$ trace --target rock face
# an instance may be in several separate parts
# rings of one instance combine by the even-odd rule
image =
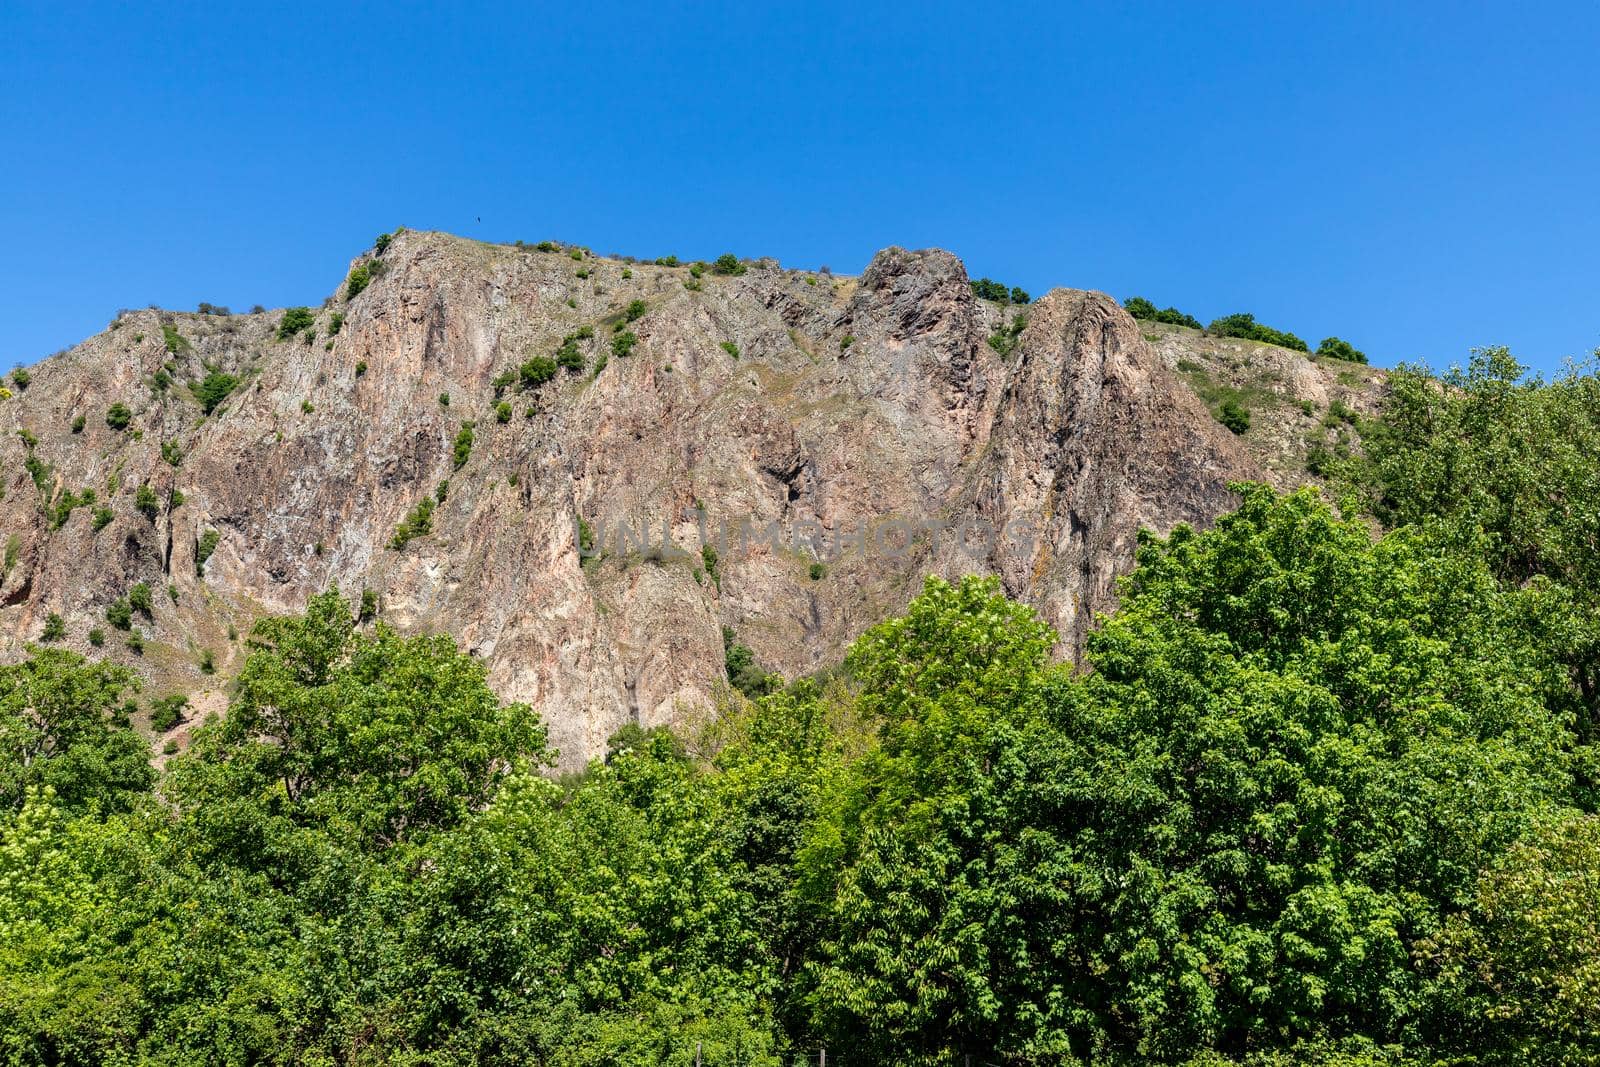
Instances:
[[[279,341],[282,312],[231,316],[126,312],[105,332],[33,368],[28,386],[0,404],[0,537],[6,544],[0,595],[0,653],[15,658],[56,613],[67,622],[67,645],[134,665],[155,693],[220,687],[246,654],[242,637],[262,614],[295,611],[322,588],[376,593],[383,620],[403,631],[445,630],[486,663],[498,692],[540,708],[565,767],[581,765],[625,722],[655,725],[710,702],[724,682],[724,626],[768,668],[793,676],[830,665],[862,629],[905,604],[925,574],[993,573],[1058,627],[1070,657],[1129,565],[1138,528],[1206,522],[1230,505],[1229,480],[1299,478],[1282,441],[1236,437],[1213,419],[1196,381],[1230,359],[1180,330],[1149,334],[1104,294],[1055,289],[1025,312],[975,299],[960,261],[945,252],[887,249],[855,280],[760,265],[728,276],[407,232],[360,260],[376,278],[352,299],[343,285],[305,330]],[[1299,413],[1304,394],[1370,395],[1379,376],[1339,385],[1332,370],[1293,356],[1282,407]],[[106,617],[106,608],[141,581],[154,591],[150,611],[132,614],[142,653]],[[553,357],[566,340],[586,365],[525,389],[516,372],[531,357]],[[234,375],[239,384],[207,416],[193,386],[212,374]],[[433,503],[426,530],[397,545],[396,531],[425,500]],[[612,344],[625,331],[638,339],[625,354]]]

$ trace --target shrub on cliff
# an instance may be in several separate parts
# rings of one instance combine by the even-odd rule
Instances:
[[[353,268],[348,275],[346,286],[346,299],[351,300],[360,294],[370,283],[372,279],[372,273],[368,264],[362,263]]]
[[[285,341],[314,325],[315,316],[311,309],[304,307],[293,307],[285,310],[278,327],[276,336],[279,341]]]
[[[40,642],[55,642],[63,640],[66,636],[66,627],[64,619],[57,613],[52,612],[48,615],[40,637]]]
[[[193,393],[205,413],[209,415],[229,396],[238,384],[239,380],[236,376],[219,371],[212,371],[203,380],[191,386]]]
[[[547,357],[535,356],[521,364],[518,373],[522,388],[527,389],[539,386],[554,378],[558,368],[555,361]]]
[[[196,575],[203,577],[205,565],[220,542],[220,532],[213,528],[207,528],[196,542],[194,561]]]
[[[1218,420],[1228,429],[1237,435],[1243,435],[1249,428],[1251,423],[1249,411],[1238,401],[1230,398],[1223,401],[1218,412]]]

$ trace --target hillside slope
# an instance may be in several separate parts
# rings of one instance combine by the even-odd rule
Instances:
[[[946,252],[885,249],[858,279],[783,270],[762,260],[734,276],[402,231],[383,251],[356,260],[374,279],[353,298],[344,284],[304,328],[279,341],[283,312],[226,316],[144,310],[122,314],[105,332],[33,368],[28,386],[0,404],[0,538],[6,545],[0,592],[0,654],[13,659],[59,614],[68,646],[91,653],[91,630],[102,630],[104,654],[137,667],[152,693],[201,693],[200,708],[216,706],[254,618],[302,608],[309,595],[334,585],[353,600],[370,589],[385,620],[403,630],[445,630],[487,663],[497,692],[539,708],[567,767],[593,755],[622,723],[658,724],[707,701],[724,682],[724,626],[768,668],[793,676],[832,664],[854,634],[907,603],[925,573],[993,572],[1055,625],[1070,656],[1130,563],[1138,528],[1208,521],[1232,502],[1225,483],[1247,477],[1287,485],[1305,479],[1307,451],[1351,436],[1344,413],[1371,409],[1382,372],[1134,320],[1104,294],[1056,289],[1031,305],[1018,334],[1014,310],[974,298],[962,263]],[[774,524],[807,543],[722,542],[715,558],[702,552],[701,529]],[[888,519],[933,524],[901,551],[898,533],[864,551],[854,535]],[[149,609],[131,611],[136,650],[106,612],[138,582],[153,590]],[[1212,417],[1221,397],[1238,394],[1252,404],[1252,428],[1238,437]],[[564,351],[572,364],[541,385],[518,367]],[[197,386],[211,374],[239,380],[208,416]],[[652,548],[617,543],[617,522],[650,529]],[[581,558],[579,516],[600,554]],[[960,525],[1012,536],[952,538]]]

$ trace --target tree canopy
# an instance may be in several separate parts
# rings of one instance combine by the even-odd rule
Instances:
[[[130,675],[50,648],[0,671],[0,1054],[12,1063],[528,1064],[789,1064],[826,1048],[833,1063],[1568,1064],[1600,1057],[1600,847],[1570,637],[1584,633],[1585,566],[1555,513],[1530,528],[1494,495],[1578,472],[1542,456],[1505,481],[1457,462],[1481,497],[1460,507],[1422,505],[1436,468],[1393,442],[1453,455],[1406,417],[1419,404],[1456,432],[1523,441],[1558,402],[1496,378],[1441,385],[1421,376],[1398,383],[1389,433],[1348,474],[1350,504],[1241,484],[1238,508],[1210,528],[1144,537],[1115,613],[1101,620],[1079,665],[1055,660],[1056,634],[993,579],[929,580],[903,612],[861,635],[836,673],[736,688],[757,667],[739,657],[717,714],[678,729],[625,728],[584,772],[556,780],[535,710],[497,699],[479,662],[442,636],[402,636],[330,592],[297,616],[260,622],[224,714],[195,725],[190,744],[156,772],[129,721]],[[1387,518],[1377,530],[1357,501]]]

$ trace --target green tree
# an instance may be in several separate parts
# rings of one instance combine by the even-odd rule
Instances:
[[[39,648],[18,664],[0,665],[0,810],[18,810],[29,787],[50,787],[56,803],[75,812],[97,805],[101,811],[119,810],[127,806],[131,795],[147,791],[153,779],[145,746],[119,714],[126,693],[136,685],[133,676],[123,668],[103,663],[92,663],[69,651]]]
[[[233,391],[240,381],[236,376],[219,371],[212,371],[202,380],[191,387],[196,398],[206,415],[211,414]]]
[[[1368,362],[1367,356],[1348,342],[1336,337],[1328,337],[1321,341],[1316,351],[1315,355],[1364,364]]]
[[[1495,860],[1478,881],[1469,910],[1453,917],[1445,929],[1425,946],[1425,955],[1441,970],[1441,995],[1445,1008],[1440,1044],[1467,1052],[1482,1051],[1490,1062],[1572,1064],[1594,1062],[1600,1055],[1600,816],[1570,812],[1540,820],[1528,835]]]
[[[370,284],[372,277],[371,269],[366,262],[358,265],[351,270],[347,279],[346,290],[346,299],[351,300],[360,294]]]
[[[1550,382],[1529,375],[1506,349],[1476,351],[1468,366],[1438,377],[1417,367],[1401,367],[1390,375],[1390,388],[1378,418],[1363,428],[1364,455],[1345,468],[1343,477],[1384,525],[1427,527],[1462,550],[1481,558],[1507,587],[1543,583],[1542,626],[1551,649],[1566,665],[1571,681],[1551,698],[1558,714],[1576,715],[1578,741],[1591,745],[1600,737],[1600,556],[1591,548],[1600,538],[1600,468],[1592,459],[1600,450],[1600,383],[1593,364],[1578,365]],[[1600,779],[1600,769],[1584,771],[1591,790]]]
[[[822,1031],[869,1058],[935,1062],[982,1049],[1017,1058],[1104,1055],[1178,1059],[1204,1049],[1240,1054],[1267,1036],[1285,1050],[1350,1034],[1395,1041],[1414,1024],[1425,983],[1412,951],[1469,897],[1481,858],[1499,852],[1570,785],[1563,728],[1539,699],[1552,664],[1531,633],[1523,593],[1500,591],[1483,567],[1407,530],[1374,542],[1363,522],[1339,518],[1309,490],[1281,498],[1261,487],[1241,487],[1243,506],[1206,534],[1182,529],[1144,544],[1119,610],[1089,642],[1093,672],[1079,678],[1040,667],[1048,640],[1027,618],[971,589],[960,599],[934,586],[899,620],[869,633],[848,658],[862,685],[862,704],[886,722],[882,745],[838,791],[805,856],[807,893],[828,915],[812,999]]]
[[[1124,308],[1136,319],[1186,326],[1197,329],[1202,328],[1202,324],[1194,318],[1171,307],[1164,309],[1158,309],[1155,304],[1145,298],[1134,296],[1123,301]]]
[[[801,885],[823,927],[819,956],[808,973],[816,1025],[841,1055],[873,1062],[958,1062],[963,1053],[1059,1059],[1068,1054],[1062,1019],[1043,1017],[1044,994],[1055,982],[1043,944],[1033,946],[1025,913],[1047,905],[1048,885],[1024,886],[1017,876],[1024,869],[1044,882],[1059,872],[1051,828],[1030,823],[1030,764],[1060,747],[1041,728],[1037,692],[1054,634],[1028,610],[1003,598],[994,579],[967,579],[955,586],[931,577],[904,615],[871,629],[852,646],[846,665],[860,687],[859,714],[878,729],[881,740],[821,802],[825,813],[803,849]]]
[[[1202,1044],[1238,1050],[1257,1032],[1309,1038],[1356,1032],[1391,1038],[1403,1032],[1420,985],[1410,950],[1466,898],[1481,858],[1501,849],[1570,784],[1562,729],[1539,700],[1550,661],[1535,645],[1516,595],[1501,592],[1484,569],[1407,530],[1373,542],[1364,523],[1335,516],[1309,489],[1280,499],[1260,487],[1243,487],[1244,504],[1207,535],[1181,530],[1143,545],[1119,612],[1089,643],[1094,668],[1078,699],[1058,703],[1063,729],[1091,743],[1095,765],[1118,769],[1119,788],[1085,792],[1064,816],[1115,849],[1096,858],[1140,874],[1103,898],[1102,907],[1121,922],[1095,933],[1111,981],[1105,1000],[1144,1050],[1172,1052]]]
[[[159,733],[169,732],[185,720],[188,698],[180,694],[172,694],[165,697],[151,701],[150,722],[151,728]]]
[[[315,315],[308,307],[292,307],[285,310],[280,320],[276,335],[278,341],[285,341],[311,327],[315,321]]]
[[[757,662],[753,651],[748,647],[736,641],[733,630],[725,625],[722,630],[725,654],[725,671],[731,685],[748,698],[754,699],[780,688],[783,680],[779,675],[767,672]],[[715,550],[708,545],[703,547],[703,558],[706,571],[714,583],[720,581],[717,572],[717,562]]]
[[[970,282],[971,290],[976,297],[1000,303],[1007,303],[1010,297],[1010,289],[1002,283],[985,277]]]
[[[535,356],[524,362],[518,370],[522,389],[533,388],[543,384],[554,378],[558,368],[555,361],[547,357]]]
[[[502,706],[486,685],[484,666],[442,637],[401,638],[379,622],[371,635],[358,632],[349,606],[332,592],[314,598],[303,617],[268,619],[257,625],[251,640],[258,646],[241,671],[227,717],[196,733],[192,758],[173,779],[177,797],[192,811],[200,812],[211,797],[257,804],[265,816],[339,831],[372,847],[382,847],[457,825],[492,797],[497,783],[513,771],[544,759],[543,729],[526,705]]]
[[[1206,328],[1207,332],[1217,336],[1243,338],[1303,352],[1308,350],[1307,344],[1294,334],[1269,327],[1256,321],[1253,315],[1246,313],[1236,313],[1213,320]]]
[[[390,547],[397,550],[402,548],[412,539],[431,533],[431,519],[435,504],[435,499],[425,497],[410,511],[398,527],[390,542]],[[440,483],[442,488],[446,483]]]
[[[584,370],[586,363],[585,357],[577,346],[577,339],[570,337],[565,340],[555,355],[554,362],[558,366],[574,373],[579,373]]]
[[[1250,413],[1245,407],[1236,400],[1231,398],[1223,401],[1219,408],[1217,418],[1224,426],[1236,435],[1242,435],[1247,432],[1251,424]]]
[[[105,906],[104,894],[98,891],[92,867],[85,861],[96,845],[83,820],[70,820],[53,786],[28,785],[19,810],[0,816],[0,1002],[6,1006],[4,1036],[16,1062],[43,1062],[41,1045],[70,1062],[95,1062],[99,1057],[89,1050],[96,1021],[72,1010],[97,996],[116,995],[107,983],[92,982],[87,989],[74,989],[78,1002],[68,997],[38,1013],[28,1010],[49,997],[48,984],[40,980],[90,952],[110,949],[105,939],[94,932]],[[33,1057],[23,1058],[17,1038],[28,1022],[42,1023],[39,1028],[57,1031],[32,1045]]]
[[[158,502],[155,492],[147,482],[140,484],[135,493],[135,508],[151,521],[155,520],[158,508]]]

